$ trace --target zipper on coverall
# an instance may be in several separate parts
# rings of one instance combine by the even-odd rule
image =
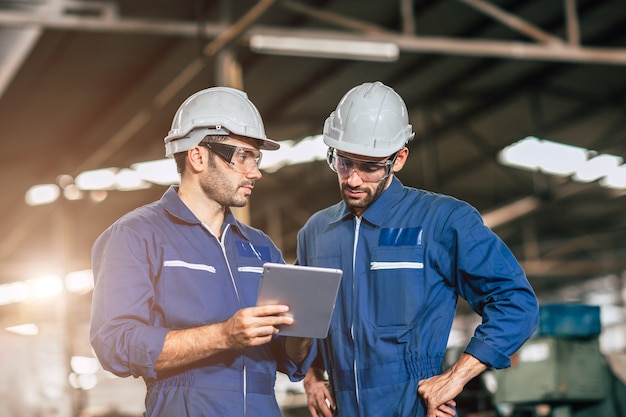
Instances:
[[[352,273],[353,278],[352,283],[352,320],[350,328],[350,333],[352,340],[354,356],[353,363],[353,367],[355,390],[357,409],[358,411],[360,408],[358,372],[357,359],[358,352],[355,339],[354,330],[354,321],[357,314],[358,314],[357,309],[358,308],[355,288],[357,276],[356,264],[357,260],[357,250],[359,238],[361,221],[359,217],[355,216],[355,226],[353,250]]]
[[[227,224],[222,233],[222,238],[218,239],[229,273],[232,285],[239,303],[239,307],[242,308],[240,296],[238,290],[232,271],[226,251],[225,244],[224,244],[226,235],[230,228],[230,224]],[[243,416],[246,417],[247,415],[247,369],[245,363],[245,359],[242,359],[243,363]],[[211,233],[213,233],[209,228],[205,226]]]

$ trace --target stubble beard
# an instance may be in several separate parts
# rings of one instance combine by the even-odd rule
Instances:
[[[349,208],[354,209],[364,210],[368,207],[382,194],[385,189],[385,181],[380,181],[375,188],[373,194],[369,188],[351,187],[345,182],[341,183],[342,198],[344,202]],[[358,199],[348,197],[345,191],[348,189],[353,190],[358,190],[367,194]]]
[[[224,207],[242,207],[246,206],[249,200],[249,195],[239,195],[239,188],[250,185],[254,186],[255,180],[245,180],[235,185],[222,175],[213,175],[211,176],[207,176],[206,181],[202,184],[203,192],[209,199],[213,200]]]

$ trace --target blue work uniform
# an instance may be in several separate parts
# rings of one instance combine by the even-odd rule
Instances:
[[[341,286],[327,339],[321,341],[320,349],[337,404],[337,415],[370,417],[391,416],[425,416],[425,411],[417,393],[418,381],[441,373],[443,360],[457,305],[457,296],[462,296],[482,319],[465,351],[491,367],[502,368],[510,366],[510,356],[530,337],[537,325],[538,313],[537,299],[521,267],[505,244],[484,224],[479,213],[469,204],[451,197],[407,187],[394,177],[389,187],[366,210],[360,219],[342,202],[314,214],[298,234],[298,264],[337,268],[344,270]]]
[[[230,212],[226,214],[220,240],[189,209],[179,198],[176,187],[170,187],[160,200],[132,211],[113,224],[95,242],[92,253],[95,284],[90,335],[92,345],[103,367],[119,376],[143,377],[147,386],[146,417],[205,417],[209,416],[262,417],[281,415],[274,392],[277,367],[294,381],[302,379],[315,354],[315,348],[301,365],[296,365],[286,356],[283,337],[275,337],[268,345],[230,350],[213,355],[183,369],[165,373],[157,373],[154,367],[169,330],[190,328],[227,320],[240,309],[255,305],[263,264],[267,262],[283,262],[282,255],[267,235],[236,220]]]

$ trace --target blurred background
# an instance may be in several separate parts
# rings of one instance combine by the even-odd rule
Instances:
[[[116,378],[100,369],[87,340],[92,284],[89,249],[97,236],[123,213],[159,198],[177,178],[171,161],[165,160],[163,142],[177,108],[186,97],[208,86],[223,85],[244,89],[263,115],[268,136],[283,143],[281,151],[264,153],[263,179],[257,184],[249,207],[237,211],[238,218],[266,231],[281,249],[287,262],[294,262],[297,231],[312,213],[339,200],[336,178],[324,161],[325,149],[319,137],[324,121],[346,91],[360,83],[379,80],[394,88],[406,101],[416,137],[409,145],[409,161],[398,177],[407,185],[448,194],[471,203],[518,257],[543,306],[539,333],[520,351],[510,372],[482,374],[459,398],[461,416],[626,416],[624,385],[626,340],[626,218],[625,214],[626,157],[626,2],[620,0],[259,0],[0,0],[0,131],[2,135],[0,221],[0,416],[139,416],[143,411],[143,381]],[[450,362],[466,343],[478,319],[461,301],[450,342]],[[279,378],[276,390],[285,415],[307,415],[302,387]]]

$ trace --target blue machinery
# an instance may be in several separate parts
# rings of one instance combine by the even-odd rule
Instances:
[[[489,371],[481,375],[488,390],[492,393],[492,399],[500,417],[626,417],[626,385],[617,375],[626,373],[626,360],[609,362],[601,352],[598,339],[601,330],[599,306],[555,304],[541,307],[539,327],[536,333],[515,355],[512,367],[505,370]]]

